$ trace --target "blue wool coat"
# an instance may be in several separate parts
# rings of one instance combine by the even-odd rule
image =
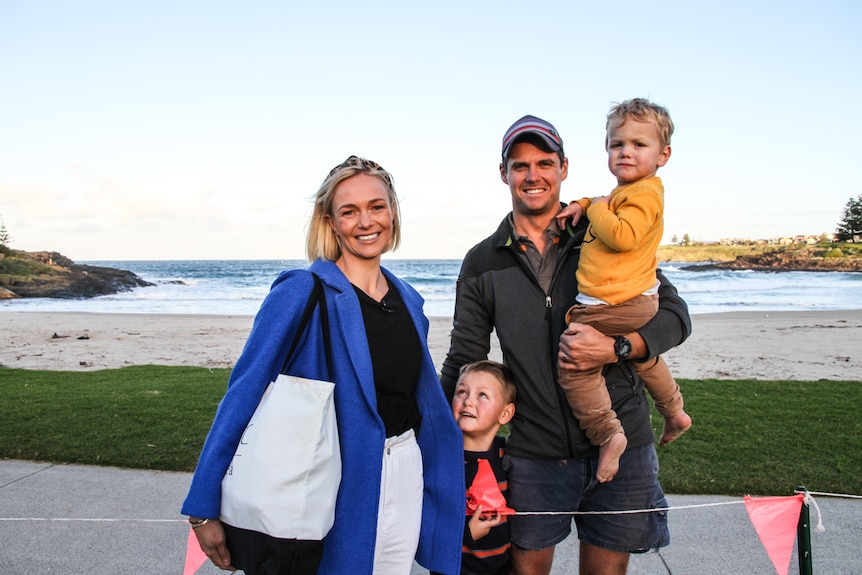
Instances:
[[[377,412],[373,370],[359,301],[351,284],[334,263],[317,260],[310,267],[323,281],[328,310],[334,369],[335,401],[342,455],[342,480],[337,499],[335,522],[326,539],[320,574],[372,574],[385,428]],[[181,513],[201,517],[219,517],[222,481],[242,434],[269,382],[276,378],[296,332],[303,309],[313,287],[313,278],[306,270],[290,270],[280,275],[260,308],[243,351],[232,372],[225,395],[220,404],[204,446]],[[424,495],[420,541],[416,560],[432,572],[459,574],[465,505],[462,436],[452,416],[427,348],[428,321],[422,311],[422,298],[413,288],[383,269],[386,279],[398,289],[409,311],[424,350],[421,372],[416,395],[422,419],[418,440],[424,464]],[[326,369],[319,315],[316,311],[289,371],[292,375],[325,380]]]

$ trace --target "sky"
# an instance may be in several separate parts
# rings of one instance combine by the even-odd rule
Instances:
[[[76,261],[171,259],[303,259],[310,200],[331,168],[353,153],[375,160],[393,174],[403,219],[402,247],[388,258],[458,258],[493,231],[512,206],[498,169],[503,132],[518,118],[529,113],[551,121],[562,135],[570,166],[561,199],[606,195],[614,186],[604,148],[606,114],[613,102],[644,96],[668,108],[676,126],[669,163],[658,172],[665,185],[665,244],[686,234],[694,241],[833,233],[848,200],[862,195],[862,113],[855,108],[862,93],[862,4],[856,0],[793,1],[521,2],[502,0],[320,2],[189,0],[127,2],[84,0],[0,0],[0,215],[15,249],[57,251]]]

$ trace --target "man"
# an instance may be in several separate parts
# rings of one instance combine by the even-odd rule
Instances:
[[[500,176],[511,192],[512,210],[492,235],[472,248],[464,258],[458,281],[451,346],[442,369],[442,384],[451,400],[460,365],[488,357],[491,333],[496,330],[506,365],[513,371],[518,388],[518,399],[504,462],[509,475],[509,506],[519,511],[573,511],[618,510],[666,507],[666,501],[657,479],[658,466],[645,389],[629,361],[654,357],[683,342],[691,330],[687,306],[660,272],[660,311],[645,327],[618,340],[579,323],[566,327],[564,315],[578,294],[575,273],[587,223],[583,217],[574,228],[558,229],[554,216],[561,210],[560,189],[569,169],[561,138],[552,124],[530,115],[515,122],[504,135]],[[626,572],[630,553],[646,551],[669,544],[665,512],[635,514],[574,516],[580,541],[580,575],[621,575]],[[583,434],[558,383],[557,368],[575,370],[605,365],[604,374],[614,408],[626,432],[629,444],[620,460],[620,471],[613,481],[599,485],[595,478],[598,451]],[[570,534],[572,515],[562,514],[511,516],[513,573],[520,575],[549,574],[555,546]]]

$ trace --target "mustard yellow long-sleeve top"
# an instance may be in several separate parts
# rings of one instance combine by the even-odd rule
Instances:
[[[589,199],[578,200],[590,222],[582,247],[580,259],[576,275],[580,292],[613,305],[621,303],[647,291],[655,285],[657,262],[656,252],[663,235],[664,190],[660,178],[654,176],[630,184],[620,185],[611,192],[609,202],[591,203]]]

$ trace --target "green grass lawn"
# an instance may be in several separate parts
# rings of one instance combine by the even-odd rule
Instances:
[[[862,421],[857,412],[862,402],[862,382],[831,381],[679,380],[688,411],[694,421],[693,427],[676,442],[658,449],[661,467],[660,478],[666,492],[679,494],[776,495],[788,494],[799,484],[813,491],[836,492],[862,495]],[[660,433],[662,420],[656,413],[653,419],[655,432]]]
[[[135,366],[126,368],[84,372],[68,372],[10,369],[0,369],[0,457],[57,462],[106,465],[134,468],[186,471],[193,470],[219,401],[225,390],[230,370],[163,366]]]
[[[661,467],[660,479],[668,494],[782,495],[791,493],[798,484],[816,491],[862,494],[862,420],[856,412],[862,401],[862,382],[836,382],[679,380],[688,410],[695,422],[691,430],[673,444],[658,449]],[[140,366],[90,372],[52,372],[0,368],[0,457],[30,460],[183,471],[192,470],[225,386],[230,370],[180,367]],[[658,415],[652,420],[658,434],[662,423]]]

